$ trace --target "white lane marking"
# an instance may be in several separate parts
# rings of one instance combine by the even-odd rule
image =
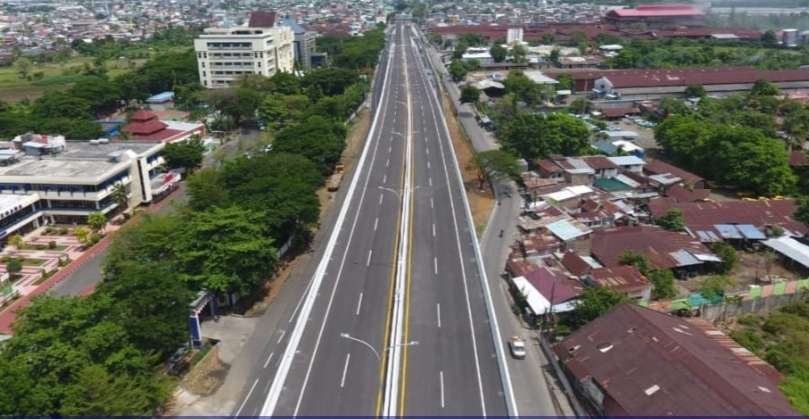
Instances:
[[[389,146],[388,151],[388,153],[391,153],[392,151],[392,146]]]
[[[300,307],[304,299],[312,285],[312,281],[310,281],[303,293],[297,304],[295,309],[290,317],[287,323],[291,323]]]
[[[247,395],[236,412],[235,416],[239,416],[246,403],[249,399],[256,386],[258,383],[258,379],[256,379],[252,385]]]
[[[434,274],[436,275],[438,274],[437,269],[437,257],[434,257]]]
[[[385,92],[389,85],[389,77],[392,66],[386,64],[385,75],[382,81],[382,92],[380,96],[383,100],[382,106],[378,107],[359,161],[356,166],[360,168],[352,180],[346,195],[348,197],[341,208],[323,255],[315,272],[313,280],[315,283],[310,289],[291,337],[283,355],[279,367],[259,416],[269,416],[273,415],[293,362],[293,358],[298,349],[305,325],[313,309],[315,300],[320,291],[320,287],[336,246],[337,241],[350,208],[353,197],[362,176],[366,158],[371,154],[370,168],[374,164],[382,135],[376,130],[381,115],[387,113],[387,108],[384,104]],[[298,397],[293,416],[297,415],[303,399],[314,363],[329,316],[345,263],[366,194],[370,180],[370,169],[366,170],[364,183],[361,190],[358,206],[354,216],[347,242],[326,307],[326,311],[315,344]],[[393,51],[388,51],[389,57],[393,56]],[[373,142],[376,134],[377,141]]]
[[[263,368],[267,368],[267,367],[271,361],[274,355],[274,352],[271,352],[265,362],[263,366]]]
[[[277,338],[277,343],[280,343],[283,338],[285,335],[286,331],[284,330],[282,330],[280,335],[278,339]]]
[[[436,237],[436,230],[435,223],[433,223],[432,226],[432,236],[435,237]]]
[[[441,316],[440,303],[437,303],[436,307],[437,313],[437,327],[440,328],[441,328]]]
[[[443,369],[440,373],[439,377],[440,383],[440,393],[441,407],[444,408],[445,406],[445,401],[444,384],[444,380]]]
[[[374,226],[373,230],[376,231],[378,226],[379,219],[377,216],[375,219]]]
[[[340,384],[340,387],[343,388],[344,386],[348,368],[350,360],[350,354],[349,352],[346,356],[344,367]]]
[[[429,161],[427,161],[427,168],[428,170],[431,169],[431,165]]]
[[[382,205],[384,197],[384,196],[381,192],[380,194],[379,201],[379,205]]]
[[[390,158],[388,158],[386,162],[386,167],[389,167],[390,165]]]
[[[430,198],[430,206],[432,210],[434,207],[434,202],[433,198]]]
[[[386,184],[387,176],[387,174],[383,175],[383,178],[382,183],[385,184]]]
[[[462,280],[472,341],[473,354],[474,358],[482,415],[486,417],[486,406],[481,373],[476,334],[473,324],[473,320],[468,282],[466,272],[465,262],[461,246],[460,229],[458,224],[453,196],[451,192],[449,168],[444,150],[445,146],[439,133],[438,143],[440,155],[444,170],[453,224],[455,232],[458,256],[460,264]],[[465,195],[460,197],[464,206],[467,224],[470,228],[470,233],[477,260],[477,266],[486,297],[487,309],[491,325],[495,329],[492,334],[500,360],[504,359],[502,340],[497,338],[499,330],[492,307],[491,295],[485,277],[485,270],[472,223],[471,212],[468,201]],[[462,176],[457,161],[457,157],[451,142],[448,127],[444,118],[439,99],[436,93],[432,90],[428,103],[434,115],[438,115],[442,121],[446,140],[455,173],[453,177],[463,192]],[[508,371],[501,362],[500,366],[501,379],[506,382],[507,391],[511,403],[506,403],[516,412],[510,378]],[[432,118],[437,132],[439,132],[438,118]]]
[[[429,155],[430,153],[430,152],[429,148],[425,148],[426,154]]]
[[[373,252],[372,248],[370,251],[369,249],[368,258],[367,256],[366,266],[370,266],[370,262],[372,257]]]
[[[362,291],[359,295],[356,311],[355,315],[359,315],[360,312],[363,299],[363,295]]]
[[[432,186],[433,185],[432,178],[430,177],[429,176],[428,181],[429,186]]]

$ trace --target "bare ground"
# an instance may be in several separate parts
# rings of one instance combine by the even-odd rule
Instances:
[[[471,143],[464,133],[451,109],[451,105],[445,93],[442,98],[444,113],[447,119],[447,123],[452,141],[458,160],[458,164],[461,171],[474,222],[479,237],[482,234],[487,224],[495,202],[493,194],[489,185],[485,185],[484,189],[479,188],[478,176],[476,169],[470,168],[469,162],[473,159],[474,153]]]
[[[769,276],[782,278],[786,280],[793,280],[798,279],[798,275],[784,266],[782,262],[775,256],[770,253],[762,251],[755,252],[747,251],[737,251],[738,261],[733,270],[727,275],[733,278],[733,284],[728,287],[727,291],[732,293],[748,289],[749,285],[766,283],[759,280]],[[702,275],[683,281],[675,281],[683,289],[679,295],[686,296],[690,292],[697,291],[700,289],[702,282],[707,276]]]
[[[220,360],[218,346],[214,346],[199,363],[197,363],[181,381],[180,386],[185,390],[199,396],[208,396],[213,394],[221,385],[226,377],[229,366]]]

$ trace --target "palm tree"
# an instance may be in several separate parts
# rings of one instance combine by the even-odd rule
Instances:
[[[128,194],[126,188],[122,183],[118,183],[114,188],[111,195],[113,200],[122,210],[127,208],[128,204],[128,199],[129,201]]]

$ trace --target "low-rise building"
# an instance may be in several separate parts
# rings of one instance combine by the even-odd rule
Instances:
[[[28,197],[14,205],[30,209],[32,217],[35,213],[39,221],[60,222],[81,222],[92,212],[110,213],[120,206],[115,191],[122,186],[127,199],[126,206],[131,207],[150,202],[156,197],[153,191],[163,187],[157,180],[161,174],[161,167],[165,162],[159,153],[165,146],[161,142],[108,141],[73,142],[61,143],[58,138],[51,142],[51,137],[32,135],[26,135],[15,141],[18,152],[15,158],[0,167],[0,193],[7,196]],[[15,211],[4,217],[20,217],[25,214]],[[6,230],[24,227],[14,222]],[[176,177],[167,181],[176,182]]]
[[[647,303],[651,300],[652,284],[636,267],[629,265],[625,265],[608,268],[599,268],[591,270],[589,274],[585,278],[585,282],[591,285],[607,288],[618,293],[625,295],[634,301],[642,303]]]
[[[596,415],[619,416],[791,416],[798,414],[778,388],[782,377],[776,370],[702,319],[683,319],[628,303],[624,303],[582,327],[554,347],[554,351],[577,391]]]

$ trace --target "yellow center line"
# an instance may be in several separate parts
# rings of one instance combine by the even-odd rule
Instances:
[[[375,411],[375,416],[381,417],[383,391],[385,376],[385,368],[388,351],[386,347],[387,346],[390,332],[390,326],[392,319],[393,297],[396,269],[396,262],[399,246],[399,234],[402,215],[403,214],[399,213],[395,226],[394,246],[391,259],[391,272],[389,282],[388,302],[386,315],[385,332],[381,347],[382,351],[379,370],[379,386],[377,394],[377,401]],[[403,191],[404,187],[404,163],[400,171],[399,191]],[[404,150],[405,142],[402,142],[402,152],[404,155]]]

